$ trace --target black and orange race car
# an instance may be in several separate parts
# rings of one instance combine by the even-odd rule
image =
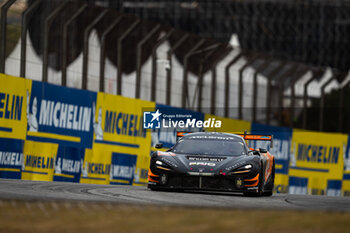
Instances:
[[[180,132],[180,138],[174,146],[165,152],[163,151],[157,151],[152,154],[148,178],[148,187],[152,190],[173,190],[180,191],[187,190],[240,192],[248,196],[271,196],[273,192],[275,172],[275,165],[274,156],[262,148],[255,150],[248,147],[245,140],[265,140],[272,141],[272,135],[262,135],[218,133],[209,132],[187,133]],[[162,144],[157,144],[156,148],[161,148]]]

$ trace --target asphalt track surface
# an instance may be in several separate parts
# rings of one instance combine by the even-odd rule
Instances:
[[[182,192],[167,192],[151,191],[145,187],[141,187],[116,185],[100,185],[73,183],[57,182],[27,181],[19,180],[0,179],[0,199],[4,200],[53,201],[82,201],[105,202],[126,204],[147,205],[172,206],[205,207],[231,208],[264,209],[276,209],[317,210],[324,210],[350,212],[350,197],[334,197],[303,195],[274,194],[272,197],[245,197],[240,194],[224,193]]]

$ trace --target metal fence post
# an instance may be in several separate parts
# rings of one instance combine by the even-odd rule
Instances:
[[[321,86],[321,90],[320,105],[320,118],[319,127],[319,131],[323,131],[324,112],[325,98],[325,88],[335,79],[336,75],[337,74],[333,73],[332,77],[328,80]]]
[[[49,46],[49,34],[52,22],[56,17],[64,8],[68,2],[69,1],[65,1],[59,5],[45,20],[44,25],[44,33],[43,52],[43,56],[42,75],[42,81],[44,82],[48,82],[48,66]]]
[[[117,60],[117,95],[121,95],[122,93],[122,43],[126,36],[134,30],[137,25],[141,22],[140,19],[137,19],[121,36],[118,40],[117,45],[117,57],[118,55]]]
[[[100,22],[107,13],[110,10],[106,9],[105,8],[95,19],[92,23],[88,25],[86,29],[84,31],[84,39],[83,58],[82,77],[82,89],[87,89],[88,77],[88,67],[89,47],[89,36],[94,27]]]
[[[1,23],[0,49],[0,73],[5,73],[5,66],[6,52],[6,48],[7,30],[7,13],[9,8],[14,4],[16,0],[8,0],[1,8]]]
[[[239,119],[242,120],[243,116],[243,110],[242,112],[243,104],[243,73],[245,69],[251,65],[257,60],[258,56],[259,55],[253,55],[252,57],[247,60],[246,64],[239,69],[239,90],[238,103],[238,107]]]
[[[27,46],[26,41],[27,43],[27,38],[28,18],[30,13],[32,13],[32,11],[43,1],[41,0],[37,0],[29,7],[22,13],[22,17],[21,34],[21,46],[20,65],[20,77],[21,77],[25,78],[26,70],[26,50]]]
[[[157,32],[160,27],[160,25],[158,24],[137,44],[136,71],[136,83],[135,94],[135,98],[139,99],[141,94],[141,81],[142,57],[142,48],[145,43]]]
[[[203,57],[205,58],[200,59],[199,75],[198,76],[197,87],[199,90],[199,92],[201,92],[201,81],[203,80],[199,79],[202,77],[203,69],[203,64],[202,64],[215,50],[221,44],[215,44],[213,45],[208,47],[200,50],[198,50],[192,53],[190,56],[202,53],[208,51],[210,51]],[[196,91],[193,98],[193,102],[196,95]],[[198,93],[200,94],[199,99],[201,98],[202,93]],[[190,104],[189,105],[190,107]]]
[[[73,14],[64,25],[63,28],[62,55],[61,69],[62,75],[61,79],[62,86],[66,86],[67,84],[67,48],[68,28],[71,23],[87,8],[87,4],[83,4],[78,10],[78,11]]]
[[[289,77],[294,74],[298,66],[297,64],[293,64],[281,77],[279,81],[279,90],[278,107],[279,109],[278,114],[278,118],[279,126],[282,126],[282,120],[283,104],[284,94],[284,81]]]
[[[253,116],[252,121],[255,122],[256,122],[256,116],[257,100],[258,92],[257,83],[257,79],[258,73],[260,73],[267,69],[269,62],[270,64],[271,58],[266,58],[266,61],[262,62],[263,63],[259,65],[261,66],[258,66],[254,74],[253,79],[253,97],[252,104],[253,108],[252,115]]]
[[[156,96],[157,78],[157,51],[158,47],[162,44],[174,33],[175,29],[173,28],[168,32],[161,38],[159,40],[152,49],[152,67],[151,90],[151,101],[156,101]]]
[[[229,103],[230,97],[229,99],[230,93],[230,78],[229,71],[232,65],[234,65],[243,55],[243,53],[241,52],[237,55],[226,65],[225,70],[225,104],[224,102],[225,107],[225,111],[224,115],[227,119],[229,116]]]
[[[338,109],[338,115],[339,119],[338,130],[340,132],[344,132],[343,127],[343,122],[344,118],[343,115],[343,111],[342,113],[344,106],[344,89],[345,91],[348,87],[349,89],[350,81],[350,80],[347,80],[342,86],[340,89],[340,99]]]
[[[292,129],[294,126],[294,115],[295,97],[295,85],[298,80],[307,72],[307,67],[303,67],[292,77],[291,84],[291,96],[290,113],[290,125],[289,125]]]
[[[177,42],[167,53],[167,58],[169,62],[169,69],[167,69],[166,76],[166,103],[167,105],[171,105],[171,98],[172,74],[172,55],[177,48],[182,45],[184,41],[188,38],[190,34],[186,34],[180,38]]]
[[[189,52],[185,54],[183,62],[183,80],[182,91],[183,89],[182,98],[182,108],[186,108],[186,101],[188,97],[188,60],[193,53],[203,44],[205,40],[203,39],[202,39],[193,47],[192,48]]]
[[[200,60],[198,76],[197,86],[198,90],[197,108],[197,111],[200,112],[202,111],[202,102],[201,102],[203,90],[202,88],[203,86],[203,74],[204,64],[203,64],[215,51],[216,50],[211,50],[201,59]],[[194,97],[195,99],[195,96]],[[193,105],[194,107],[194,104]]]
[[[314,70],[312,76],[304,85],[303,105],[303,113],[302,128],[304,129],[308,128],[306,127],[307,121],[307,109],[308,91],[308,87],[314,80],[320,78],[322,74],[323,76],[324,71],[320,70]]]
[[[270,123],[271,103],[271,94],[272,84],[272,80],[283,68],[286,64],[286,61],[281,61],[280,64],[267,75],[268,82],[267,84],[267,88],[266,109],[266,117],[265,122],[268,126]]]
[[[100,57],[100,71],[99,84],[99,88],[100,92],[104,92],[105,80],[105,47],[106,39],[108,35],[118,24],[121,20],[122,20],[123,16],[119,16],[115,21],[113,21],[111,25],[102,33],[101,38]]]
[[[216,107],[216,82],[217,84],[216,70],[218,63],[226,56],[231,52],[232,48],[228,47],[223,48],[226,50],[221,54],[220,54],[215,58],[213,59],[212,72],[212,77],[211,94],[211,114],[215,114]]]

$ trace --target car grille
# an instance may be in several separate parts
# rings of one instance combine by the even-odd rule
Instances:
[[[168,185],[176,187],[189,188],[211,189],[223,189],[227,190],[236,189],[235,185],[234,180],[222,177],[212,177],[200,176],[202,177],[196,176],[171,176],[173,177],[169,177],[168,184]]]

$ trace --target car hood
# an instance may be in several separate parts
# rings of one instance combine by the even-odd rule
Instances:
[[[259,160],[257,156],[244,155],[238,156],[229,156],[207,155],[181,154],[170,152],[163,153],[163,156],[159,156],[161,160],[169,165],[177,172],[186,173],[190,172],[197,173],[215,173],[213,174],[225,173],[247,164],[254,164]]]

